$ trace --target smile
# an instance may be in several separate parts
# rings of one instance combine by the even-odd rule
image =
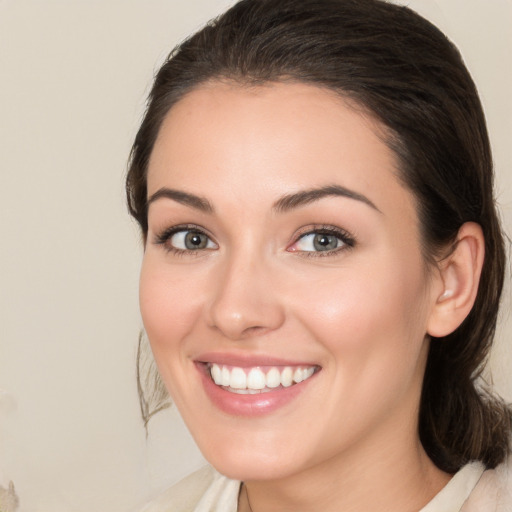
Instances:
[[[288,361],[265,355],[249,355],[229,353],[211,353],[202,355],[194,361],[205,393],[212,405],[231,416],[256,417],[272,413],[287,407],[310,389],[317,380],[316,376],[321,373],[322,367],[311,362]]]
[[[302,367],[293,367],[289,366],[279,367],[250,367],[244,368],[240,367],[223,365],[209,362],[208,366],[210,375],[215,384],[232,393],[241,394],[259,394],[289,387],[309,379],[316,371],[316,366]]]

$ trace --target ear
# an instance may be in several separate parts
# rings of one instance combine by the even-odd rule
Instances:
[[[480,276],[484,260],[485,242],[481,227],[477,223],[469,222],[462,225],[458,233],[454,249],[448,256],[439,263],[438,285],[433,287],[433,305],[427,326],[427,333],[434,337],[443,337],[454,331],[464,320],[471,310],[475,301],[478,289]]]

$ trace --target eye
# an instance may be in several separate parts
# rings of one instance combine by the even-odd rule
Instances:
[[[335,236],[330,234],[320,233],[312,233],[303,236],[300,238],[296,245],[297,250],[306,251],[327,251],[336,249],[344,243],[340,239]]]
[[[169,238],[169,242],[174,248],[182,250],[196,250],[215,247],[215,244],[203,233],[197,231],[187,230],[178,231]]]
[[[297,240],[288,250],[292,252],[329,253],[336,252],[344,248],[353,247],[355,242],[347,233],[342,230],[333,228],[323,228],[321,229],[311,230],[300,236]]]
[[[196,228],[175,227],[169,229],[158,235],[155,242],[164,245],[170,251],[182,252],[206,250],[217,248],[217,244],[213,242],[209,236],[202,231]]]

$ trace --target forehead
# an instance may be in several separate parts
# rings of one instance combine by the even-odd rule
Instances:
[[[401,204],[412,204],[413,198],[398,177],[398,164],[396,156],[385,143],[386,128],[356,104],[330,90],[302,83],[275,83],[251,87],[230,83],[211,82],[191,91],[172,107],[162,125],[150,161],[148,176],[148,195],[152,194],[161,187],[170,185],[207,195],[228,194],[234,190],[248,201],[260,198],[272,202],[285,191],[337,184],[374,197],[373,203],[393,203],[401,193]]]

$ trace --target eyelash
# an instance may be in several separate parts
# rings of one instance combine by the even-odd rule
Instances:
[[[294,238],[293,243],[288,246],[287,251],[291,252],[295,252],[302,257],[327,257],[336,255],[340,252],[353,248],[356,244],[355,238],[346,231],[340,228],[329,225],[313,225],[306,228],[297,234]],[[211,237],[202,229],[196,225],[186,224],[175,226],[165,229],[160,233],[155,236],[154,244],[163,246],[167,252],[180,256],[188,255],[199,256],[205,249],[189,250],[176,248],[169,244],[170,239],[179,232],[194,232],[206,236],[212,243],[216,244]],[[297,244],[308,235],[324,235],[333,236],[340,240],[343,245],[334,249],[323,251],[312,251],[290,250],[290,247]]]
[[[216,244],[208,234],[202,229],[196,225],[188,224],[183,225],[178,225],[165,229],[160,233],[155,236],[154,244],[158,245],[162,245],[167,252],[179,256],[189,255],[198,256],[205,251],[200,249],[194,250],[180,249],[170,245],[169,240],[175,235],[181,232],[191,232],[203,235]]]
[[[303,231],[298,234],[291,246],[296,245],[302,239],[309,235],[326,235],[333,236],[340,240],[343,245],[332,250],[320,251],[290,251],[292,252],[296,252],[302,257],[310,258],[311,257],[315,258],[330,257],[337,255],[341,252],[355,247],[356,243],[355,238],[346,231],[340,228],[330,225],[312,225],[314,226],[309,226]]]

